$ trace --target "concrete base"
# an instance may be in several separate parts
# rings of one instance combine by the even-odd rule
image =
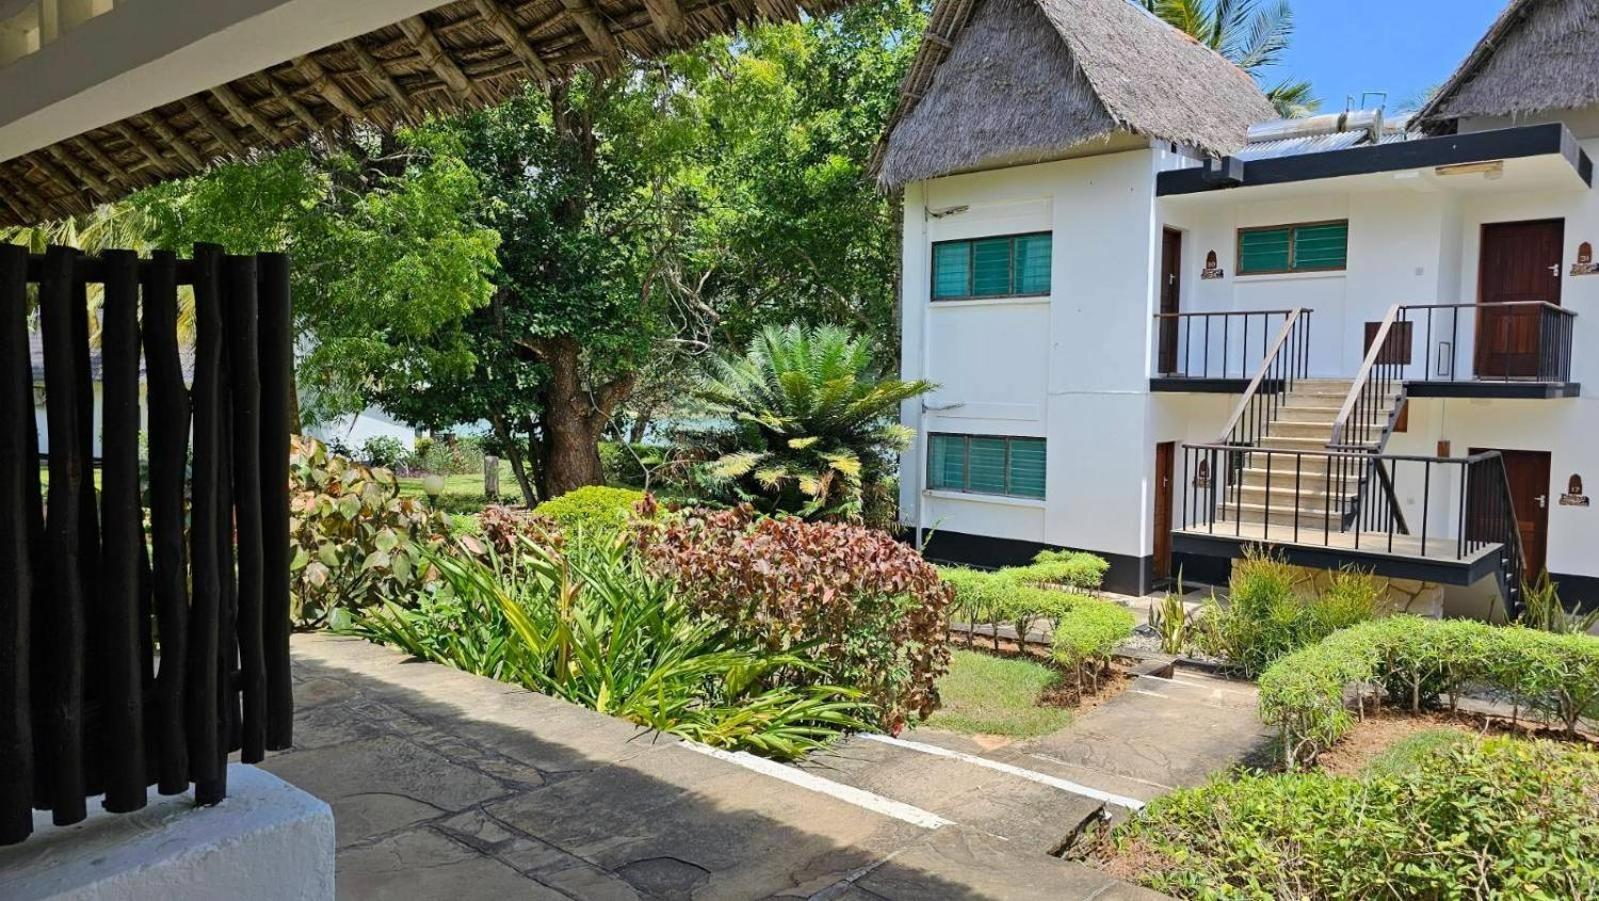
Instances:
[[[90,817],[73,827],[53,827],[49,812],[35,813],[35,834],[20,845],[0,849],[0,898],[11,899],[165,899],[332,899],[334,895],[334,826],[331,808],[321,800],[271,774],[252,766],[229,765],[227,801],[212,808],[195,808],[192,794],[152,798],[150,805],[137,813],[116,815],[103,812],[97,799],[89,800]]]

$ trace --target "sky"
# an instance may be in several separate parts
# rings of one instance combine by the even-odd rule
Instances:
[[[1504,6],[1508,0],[1291,0],[1295,30],[1282,64],[1263,74],[1268,87],[1286,76],[1310,81],[1324,113],[1343,111],[1348,94],[1360,105],[1360,92],[1379,91],[1388,93],[1387,109],[1395,110],[1414,105],[1423,92],[1442,83],[1464,58]],[[1377,105],[1374,98],[1364,105]],[[1262,0],[1262,7],[1274,0]]]

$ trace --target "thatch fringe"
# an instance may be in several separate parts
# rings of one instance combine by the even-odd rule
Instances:
[[[0,225],[28,224],[90,212],[94,206],[164,180],[198,174],[212,164],[303,142],[313,135],[361,122],[388,129],[498,102],[516,94],[529,79],[542,84],[584,67],[613,72],[628,57],[649,58],[758,21],[793,20],[802,13],[824,16],[849,0],[707,0],[456,0],[431,11],[73,137],[0,164]]]
[[[1434,130],[1461,117],[1488,116],[1525,116],[1558,109],[1576,109],[1599,103],[1599,0],[1513,0],[1458,68],[1417,115],[1417,120]]]
[[[1251,78],[1223,58],[1126,0],[939,0],[902,91],[900,102],[872,164],[885,187],[971,169],[1056,158],[1086,143],[1128,133],[1167,140],[1218,155],[1234,152],[1245,144],[1248,125],[1275,118],[1275,112]]]

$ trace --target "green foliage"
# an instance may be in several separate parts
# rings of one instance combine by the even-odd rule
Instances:
[[[1105,559],[1090,553],[1074,551],[1046,551],[1039,552],[1030,565],[1006,570],[1017,580],[1029,584],[1053,585],[1084,594],[1096,594],[1101,588],[1110,564]]]
[[[1091,598],[1082,598],[1076,604],[1057,618],[1054,624],[1052,642],[1053,656],[1057,662],[1076,674],[1079,691],[1083,690],[1085,678],[1097,687],[1098,677],[1108,667],[1114,649],[1131,636],[1136,621],[1132,613],[1120,605]]]
[[[885,533],[851,525],[753,517],[747,509],[721,511],[688,510],[670,519],[653,521],[642,540],[652,568],[677,582],[691,606],[726,625],[734,634],[755,640],[774,652],[789,653],[802,646],[816,669],[789,673],[797,686],[816,681],[856,687],[876,709],[879,724],[895,731],[913,717],[924,717],[938,706],[935,682],[948,666],[948,609],[953,592],[915,551]]]
[[[1353,685],[1361,698],[1419,709],[1446,693],[1453,695],[1465,685],[1495,687],[1513,695],[1520,705],[1554,719],[1574,735],[1579,718],[1599,700],[1599,638],[1576,634],[1553,634],[1517,626],[1499,627],[1467,620],[1434,621],[1405,615],[1357,624],[1276,662],[1260,677],[1260,710],[1263,721],[1282,729],[1285,759],[1290,765],[1313,758],[1350,729],[1354,718],[1344,699]]]
[[[1027,657],[1004,657],[977,651],[957,649],[953,652],[949,672],[937,682],[942,706],[926,721],[929,727],[970,734],[1000,735],[1016,738],[1031,738],[1055,731],[1069,724],[1072,714],[1066,709],[1041,703],[1043,697],[1061,682],[1061,672],[1052,666]]]
[[[1362,774],[1380,776],[1400,776],[1413,771],[1423,765],[1431,758],[1462,747],[1471,742],[1473,735],[1459,728],[1439,727],[1417,732],[1404,738],[1385,749],[1362,767]]]
[[[1176,592],[1169,592],[1158,602],[1150,607],[1149,624],[1159,637],[1163,653],[1174,655],[1182,654],[1190,642],[1194,623],[1182,599],[1181,580]]]
[[[1550,899],[1593,897],[1599,888],[1599,752],[1557,742],[1467,737],[1455,746],[1416,756],[1410,770],[1371,772],[1358,778],[1314,773],[1220,777],[1199,788],[1182,789],[1158,799],[1112,835],[1113,850],[1142,871],[1136,877],[1150,888],[1181,898],[1258,898],[1301,899],[1510,897]]]
[[[1570,633],[1588,633],[1599,623],[1599,608],[1582,615],[1567,609],[1559,596],[1557,587],[1552,581],[1547,570],[1543,570],[1534,582],[1522,584],[1522,610],[1516,619],[1517,623],[1526,627],[1559,634]]]
[[[1245,72],[1257,77],[1278,65],[1289,44],[1294,28],[1292,10],[1287,0],[1269,0],[1263,5],[1257,0],[1140,0],[1143,6],[1169,24],[1228,59]],[[1308,82],[1285,80],[1265,91],[1278,113],[1285,118],[1313,114],[1318,106]]]
[[[414,499],[400,496],[394,475],[385,469],[370,469],[333,454],[312,438],[296,437],[291,452],[292,497],[290,522],[292,598],[291,617],[298,627],[313,627],[338,622],[352,611],[369,607],[388,597],[417,589],[425,579],[424,554],[443,539],[449,524],[442,514],[430,511]]]
[[[899,404],[934,387],[926,381],[903,381],[882,374],[873,359],[868,341],[840,328],[791,326],[765,328],[741,357],[716,357],[711,372],[696,392],[712,415],[729,420],[732,430],[713,439],[720,448],[732,448],[707,466],[712,485],[723,489],[731,500],[758,502],[764,509],[805,515],[859,518],[863,510],[863,494],[884,477],[896,453],[908,446],[912,433],[898,422]]]
[[[1372,618],[1380,589],[1370,575],[1349,569],[1332,574],[1329,589],[1319,596],[1308,595],[1297,588],[1294,569],[1278,558],[1252,551],[1244,560],[1235,561],[1230,582],[1228,604],[1224,607],[1212,602],[1201,615],[1196,641],[1205,652],[1225,659],[1229,666],[1251,677],[1257,676],[1275,661],[1292,652],[1315,643],[1339,629]]]
[[[719,747],[748,750],[778,758],[795,758],[845,731],[864,727],[858,692],[826,683],[782,685],[778,673],[815,670],[801,648],[774,653],[750,638],[735,636],[714,620],[694,613],[667,581],[651,577],[624,547],[587,544],[563,554],[522,540],[509,559],[478,559],[463,548],[431,558],[442,579],[435,592],[421,595],[412,608],[392,602],[365,612],[354,627],[357,633],[433,661],[510,682],[675,735]]]
[[[581,536],[589,540],[608,543],[626,527],[636,508],[647,497],[643,492],[631,489],[589,485],[542,503],[533,510],[534,515],[549,521],[561,533],[571,537]]]
[[[652,474],[666,463],[671,448],[664,445],[642,443],[600,442],[599,452],[606,483],[610,485],[641,489],[646,487],[648,474]]]
[[[368,438],[362,445],[361,453],[364,463],[370,466],[391,469],[400,464],[406,455],[406,449],[399,439],[391,436],[377,435]]]

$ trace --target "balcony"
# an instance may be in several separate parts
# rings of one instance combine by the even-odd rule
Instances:
[[[1160,392],[1218,393],[1239,394],[1246,390],[1297,311],[1302,321],[1301,336],[1291,351],[1301,363],[1309,363],[1310,310],[1267,310],[1263,311],[1169,313],[1155,314],[1157,349],[1154,359],[1155,371],[1150,378],[1150,391]]]
[[[1469,586],[1492,574],[1513,607],[1522,580],[1522,552],[1505,467],[1498,451],[1463,457],[1431,457],[1211,444],[1185,446],[1173,550],[1201,556],[1237,558],[1250,546],[1268,546],[1292,563],[1320,568],[1360,567],[1386,576]]]

